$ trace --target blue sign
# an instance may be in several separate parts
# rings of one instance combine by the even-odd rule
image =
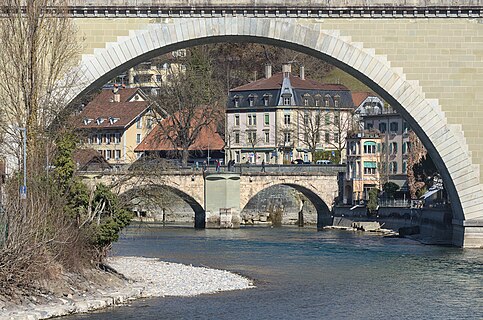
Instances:
[[[332,156],[335,157],[335,151],[332,151]]]
[[[27,187],[23,185],[21,186],[20,187],[20,198],[22,199],[26,199],[27,193]]]

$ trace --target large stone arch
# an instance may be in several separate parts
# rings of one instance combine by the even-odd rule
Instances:
[[[175,50],[195,45],[218,42],[237,41],[266,43],[293,49],[326,60],[362,81],[385,99],[399,111],[411,125],[426,147],[442,176],[452,203],[454,233],[453,244],[463,246],[480,246],[482,239],[483,201],[481,197],[483,189],[480,183],[479,167],[472,163],[471,155],[460,127],[450,125],[437,101],[426,99],[423,91],[417,81],[408,81],[400,68],[394,68],[385,56],[377,55],[374,49],[364,48],[364,44],[352,42],[350,38],[341,36],[336,30],[323,30],[321,24],[314,26],[304,25],[293,19],[252,18],[246,17],[223,17],[219,18],[197,18],[175,19],[170,23],[150,25],[147,29],[132,31],[128,37],[120,37],[116,43],[109,43],[105,49],[96,49],[94,54],[83,56],[80,68],[79,86],[72,91],[70,99],[100,86],[119,73],[147,59]]]
[[[331,225],[333,217],[331,211],[333,198],[331,202],[330,199],[322,199],[323,196],[321,197],[318,191],[309,186],[304,186],[300,184],[296,183],[284,182],[276,182],[271,184],[266,185],[254,195],[249,199],[243,202],[240,207],[241,211],[242,212],[251,200],[256,196],[262,191],[268,188],[273,187],[278,185],[282,185],[290,187],[298,191],[304,195],[314,206],[316,210],[317,214],[317,229],[321,230],[324,226]]]
[[[144,184],[146,185],[141,185],[128,189],[124,190],[121,196],[130,197],[142,196],[142,193],[138,192],[148,188],[155,188],[161,191],[166,191],[177,196],[187,203],[194,213],[194,220],[195,224],[194,227],[201,229],[205,227],[205,211],[203,207],[194,197],[190,195],[186,192],[176,187],[166,184]]]

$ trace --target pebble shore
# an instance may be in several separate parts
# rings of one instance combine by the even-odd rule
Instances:
[[[160,261],[159,259],[138,257],[113,257],[108,260],[109,265],[128,279],[123,287],[119,287],[108,290],[96,290],[96,293],[90,293],[84,297],[56,298],[47,305],[32,305],[28,307],[20,306],[12,310],[0,310],[0,319],[10,319],[14,320],[25,319],[31,320],[44,319],[78,313],[83,313],[117,305],[125,304],[130,301],[141,298],[172,296],[193,296],[201,294],[210,294],[223,291],[240,290],[254,287],[252,281],[239,275],[226,271]]]

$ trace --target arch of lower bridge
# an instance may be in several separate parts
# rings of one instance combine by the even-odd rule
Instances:
[[[279,185],[287,186],[292,188],[303,194],[314,206],[316,210],[317,214],[317,228],[321,229],[325,226],[332,224],[332,215],[331,210],[327,204],[316,191],[309,189],[311,188],[294,183],[276,183],[268,186],[259,191],[247,201],[243,208],[241,208],[241,213],[245,209],[249,202],[263,191],[269,188]],[[332,208],[332,203],[330,205]]]
[[[304,25],[295,20],[237,17],[225,17],[214,19],[193,18],[189,19],[179,19],[169,23],[153,25],[148,29],[134,32],[123,40],[84,58],[80,66],[83,76],[79,87],[75,88],[70,98],[86,93],[101,86],[116,75],[143,61],[168,52],[196,45],[220,42],[254,42],[275,45],[299,51],[327,61],[349,73],[367,85],[399,111],[415,131],[427,149],[441,174],[451,200],[454,222],[464,232],[463,226],[474,226],[470,222],[483,220],[483,200],[481,196],[483,190],[479,177],[479,168],[473,164],[464,138],[451,128],[444,113],[434,100],[427,100],[421,87],[415,82],[407,81],[401,70],[392,67],[386,57],[376,55],[375,51],[352,42],[332,31],[323,30]],[[463,245],[463,234],[457,241],[462,242],[454,244]]]
[[[205,211],[202,205],[193,197],[187,193],[175,187],[163,184],[164,185],[158,184],[160,185],[139,186],[128,190],[124,192],[121,196],[122,196],[129,200],[134,199],[140,197],[152,196],[156,196],[156,192],[154,193],[148,192],[154,189],[162,193],[164,197],[170,193],[177,196],[187,203],[194,212],[195,220],[194,218],[195,223],[194,227],[201,229],[205,227]],[[168,201],[170,199],[165,199]],[[169,193],[166,193],[167,190]]]

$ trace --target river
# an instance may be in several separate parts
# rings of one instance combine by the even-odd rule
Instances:
[[[277,228],[244,228],[236,230],[195,230],[191,228],[165,227],[152,225],[135,225],[126,229],[119,242],[114,244],[112,255],[131,255],[160,258],[167,261],[224,269],[239,273],[253,279],[257,288],[248,290],[185,298],[173,297],[149,299],[134,302],[128,306],[114,308],[90,314],[70,316],[66,319],[290,319],[483,319],[483,251],[423,245],[407,239],[387,238],[372,234],[347,232],[334,230],[318,232],[314,229],[289,227]]]

